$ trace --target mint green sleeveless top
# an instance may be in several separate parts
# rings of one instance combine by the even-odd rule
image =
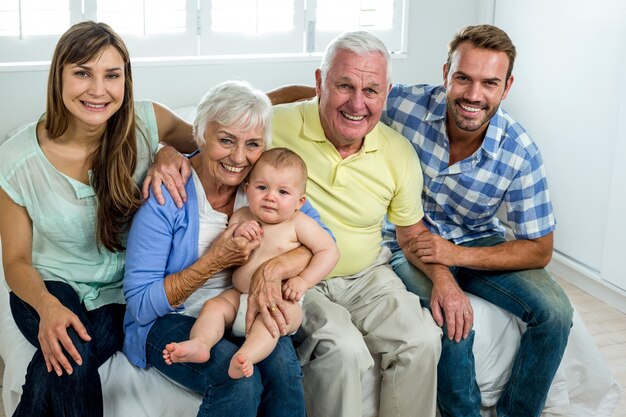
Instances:
[[[94,189],[61,173],[48,160],[39,146],[36,134],[36,123],[32,123],[0,146],[0,186],[14,202],[27,210],[32,222],[33,231],[32,242],[32,263],[45,280],[63,281],[73,287],[88,310],[112,303],[125,303],[121,285],[124,273],[124,254],[110,252],[97,244],[95,235],[97,202]],[[153,105],[150,101],[136,101],[138,163],[133,178],[138,185],[143,179],[158,145],[158,132]]]

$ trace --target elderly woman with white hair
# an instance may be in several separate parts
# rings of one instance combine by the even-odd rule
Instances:
[[[194,122],[194,134],[200,152],[190,158],[192,174],[185,187],[187,200],[181,209],[177,207],[168,192],[162,192],[166,204],[160,205],[153,193],[135,214],[128,237],[124,292],[128,304],[124,323],[125,335],[124,352],[133,364],[142,368],[152,366],[172,380],[203,396],[198,416],[305,416],[300,365],[289,337],[281,337],[273,354],[255,366],[258,370],[249,378],[231,379],[227,372],[230,360],[244,339],[226,336],[211,349],[209,361],[202,363],[165,363],[163,356],[165,345],[173,341],[186,341],[204,302],[231,286],[231,267],[244,264],[259,242],[233,236],[234,227],[226,227],[234,210],[247,204],[241,185],[255,163],[269,143],[271,131],[271,105],[266,95],[243,82],[229,81],[213,87],[200,102]],[[293,254],[283,272],[290,276],[296,275],[307,265],[310,255],[301,253]]]

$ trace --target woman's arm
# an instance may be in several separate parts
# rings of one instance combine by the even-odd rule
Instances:
[[[142,194],[144,199],[148,199],[150,187],[161,205],[165,202],[161,193],[161,184],[164,184],[179,208],[186,200],[185,185],[191,173],[190,162],[178,152],[191,153],[197,149],[197,145],[194,139],[191,124],[180,118],[168,108],[158,103],[153,103],[158,129],[159,141],[168,146],[158,153],[160,157],[159,163],[154,163],[149,169],[142,187]]]
[[[267,94],[272,104],[273,105],[305,100],[316,96],[315,87],[302,85],[289,85],[285,86],[282,86],[268,92]]]
[[[0,188],[0,237],[3,243],[2,248],[3,264],[7,283],[13,293],[36,310],[40,317],[39,332],[38,338],[48,371],[54,370],[57,375],[61,376],[64,369],[69,375],[74,371],[63,351],[64,348],[79,366],[83,361],[67,333],[67,328],[72,327],[82,339],[87,341],[91,339],[83,325],[75,314],[61,304],[58,299],[49,293],[40,274],[32,265],[32,223],[26,209],[14,203],[4,191]]]
[[[214,241],[205,254],[194,263],[182,271],[166,276],[164,284],[166,294],[171,306],[176,307],[183,303],[192,293],[205,283],[208,278],[227,268],[244,264],[248,259],[251,252],[259,246],[259,240],[250,241],[245,237],[234,237],[233,234],[238,225],[232,224]]]
[[[197,149],[197,145],[193,137],[192,125],[178,116],[169,108],[159,103],[153,102],[159,135],[159,141],[164,144],[174,147],[178,151],[182,153],[191,153]]]

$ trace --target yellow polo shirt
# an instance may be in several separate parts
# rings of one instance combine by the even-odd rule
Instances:
[[[397,132],[380,122],[365,138],[363,146],[357,153],[343,160],[335,147],[325,137],[319,115],[317,98],[310,101],[274,106],[272,126],[273,130],[272,146],[289,148],[300,155],[307,164],[308,171],[307,196],[320,214],[322,220],[334,233],[340,253],[340,261],[328,277],[347,276],[361,271],[373,263],[380,251],[382,224],[385,214],[392,223],[401,226],[409,226],[418,222],[423,216],[421,201],[423,178],[417,155],[410,142]]]

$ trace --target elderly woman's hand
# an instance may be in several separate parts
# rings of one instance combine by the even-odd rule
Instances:
[[[286,327],[289,322],[289,318],[287,314],[285,302],[283,301],[281,284],[284,273],[279,271],[282,265],[276,258],[272,258],[261,265],[255,272],[251,278],[248,300],[248,305],[246,317],[246,335],[250,330],[256,314],[260,314],[263,321],[269,332],[275,337],[286,334]]]
[[[242,236],[246,238],[251,241],[257,239],[261,237],[263,233],[263,229],[259,222],[255,220],[248,220],[239,223],[234,233],[234,237]]]
[[[225,269],[234,266],[242,265],[247,262],[250,255],[255,249],[259,247],[260,243],[259,239],[250,240],[244,236],[233,236],[239,224],[231,224],[214,242],[204,256],[212,257]]]
[[[233,235],[238,224],[232,224],[216,238],[205,254],[200,257],[194,264],[183,270],[165,277],[164,285],[167,298],[172,307],[178,307],[196,290],[215,274],[230,267],[241,265],[247,262],[250,255],[260,244],[259,239],[251,241],[242,236],[237,237]]]
[[[251,278],[248,300],[248,307],[246,317],[246,334],[248,333],[256,316],[260,315],[269,332],[275,337],[279,334],[285,335],[288,324],[290,320],[287,310],[287,306],[282,295],[282,281],[297,275],[305,269],[312,256],[310,250],[303,245],[291,251],[270,259],[259,266]]]

